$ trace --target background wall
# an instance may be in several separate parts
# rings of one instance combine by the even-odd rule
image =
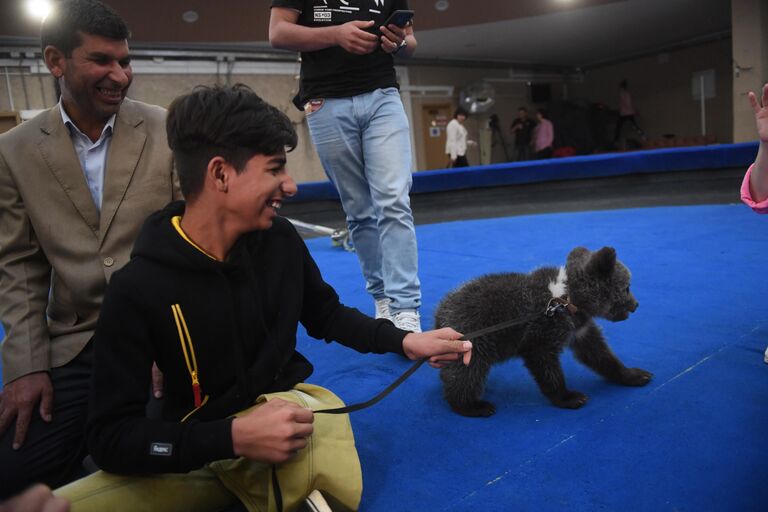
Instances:
[[[701,135],[700,103],[692,97],[692,78],[694,73],[714,69],[715,79],[715,98],[705,99],[706,124],[707,134],[714,134],[719,142],[732,142],[732,86],[730,61],[731,53],[731,40],[727,39],[589,70],[584,73],[584,82],[570,86],[571,96],[592,102],[605,104],[614,110],[618,108],[618,83],[623,79],[627,79],[635,108],[638,112],[637,121],[650,137],[658,137],[668,133],[678,136]]]
[[[719,142],[733,142],[735,101],[747,102],[745,94],[733,91],[731,38],[586,70],[565,80],[562,76],[498,66],[459,66],[410,63],[403,72],[404,100],[410,103],[411,124],[414,132],[416,171],[429,168],[425,152],[423,106],[435,104],[449,105],[451,114],[458,103],[461,90],[471,83],[485,79],[495,88],[495,105],[486,112],[470,116],[466,123],[470,139],[494,146],[483,156],[479,147],[469,148],[468,157],[472,164],[503,162],[507,160],[501,141],[489,129],[489,117],[495,114],[510,157],[512,153],[513,137],[509,129],[519,106],[527,106],[532,115],[538,106],[564,111],[572,107],[584,111],[598,104],[610,111],[617,109],[617,84],[622,79],[628,79],[640,125],[651,138],[671,134],[681,137],[699,135],[701,131],[700,106],[693,98],[691,81],[694,73],[709,70],[714,72],[714,97],[705,101],[707,134],[714,134]],[[290,103],[297,87],[296,64],[283,63],[283,67],[267,64],[259,71],[238,72],[239,61],[228,74],[217,73],[210,62],[205,73],[189,64],[190,72],[158,72],[150,65],[135,61],[135,74],[130,96],[135,99],[168,107],[173,98],[200,84],[211,85],[217,82],[245,83],[286,113],[295,124],[299,137],[299,146],[289,156],[289,167],[298,182],[326,180],[325,175],[313,148],[303,114]],[[48,108],[54,104],[53,84],[45,69],[38,63],[20,74],[20,68],[6,67],[7,77],[0,76],[0,111],[11,110],[8,86],[10,82],[15,110]],[[529,79],[535,83],[550,83],[551,102],[532,103]],[[570,128],[572,136],[579,136],[593,128],[581,121]],[[615,120],[608,115],[601,120],[602,131],[611,136]],[[558,144],[571,143],[562,137],[565,128],[555,123]],[[753,118],[752,125],[743,129],[745,140],[754,139]],[[252,62],[245,64],[258,68],[261,64]]]
[[[755,121],[753,112],[747,97],[748,91],[759,91],[768,80],[768,0],[731,0],[733,35],[732,61],[733,67],[733,93],[734,142],[755,140]]]

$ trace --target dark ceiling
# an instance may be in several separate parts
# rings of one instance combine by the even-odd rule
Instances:
[[[409,0],[410,7],[416,11],[415,24],[419,45],[417,57],[442,60],[488,61],[570,66],[580,66],[620,59],[696,41],[729,36],[730,32],[730,0]],[[127,21],[133,32],[133,47],[158,47],[181,49],[195,47],[269,49],[267,34],[270,0],[107,0]],[[35,44],[38,24],[27,15],[24,4],[28,0],[0,0],[0,45]],[[187,10],[197,13],[197,21],[188,24],[182,17]],[[439,4],[448,5],[447,10],[438,10]]]

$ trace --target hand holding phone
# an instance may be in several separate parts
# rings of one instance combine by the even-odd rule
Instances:
[[[412,19],[415,14],[413,10],[397,10],[392,12],[388,19],[382,26],[387,27],[391,24],[396,26],[400,28],[405,28]]]
[[[414,15],[414,11],[410,10],[395,10],[380,28],[381,36],[381,48],[387,53],[394,54],[398,52],[406,46],[404,29],[408,26]],[[398,28],[396,29],[390,29],[390,25]]]

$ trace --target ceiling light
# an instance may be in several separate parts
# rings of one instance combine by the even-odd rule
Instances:
[[[189,23],[193,23],[197,21],[198,21],[199,17],[198,13],[196,11],[192,10],[188,10],[183,13],[182,18],[185,22]]]
[[[435,9],[438,11],[442,12],[446,11],[449,7],[449,3],[448,0],[439,0],[435,2]]]
[[[43,21],[48,15],[52,9],[52,3],[48,0],[27,0],[26,5],[26,9],[29,15],[38,20]]]

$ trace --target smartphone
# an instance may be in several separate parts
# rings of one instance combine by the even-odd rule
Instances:
[[[387,20],[383,25],[385,28],[391,24],[401,28],[404,28],[411,20],[415,14],[413,10],[396,10],[391,14]]]

